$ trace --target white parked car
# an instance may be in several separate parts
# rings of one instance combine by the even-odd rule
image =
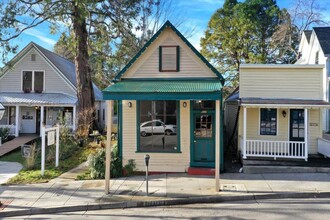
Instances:
[[[170,135],[176,133],[176,125],[167,125],[163,122],[159,120],[152,120],[154,121],[149,121],[145,122],[140,125],[140,132],[141,136],[145,137],[146,136],[149,134],[163,134]]]

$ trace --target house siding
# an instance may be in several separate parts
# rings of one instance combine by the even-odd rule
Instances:
[[[75,90],[55,71],[35,49],[31,49],[28,53],[5,74],[0,80],[0,92],[22,92],[22,70],[37,71],[44,71],[45,76],[44,85],[44,92],[49,93],[64,93],[69,95],[76,96]],[[36,61],[31,61],[31,54],[36,54]]]
[[[216,78],[216,75],[200,60],[182,40],[174,33],[169,30],[165,30],[163,34],[157,38],[149,48],[139,58],[130,69],[126,72],[122,78],[178,78],[187,77],[191,78],[198,77],[207,77]],[[175,46],[180,45],[180,72],[159,72],[159,46]]]
[[[289,99],[287,98],[298,99],[306,99],[323,100],[324,96],[323,89],[323,69],[319,67],[313,68],[294,68],[296,69],[284,68],[246,68],[242,67],[240,70],[240,98],[270,98],[274,99],[278,98]]]
[[[179,102],[181,107],[183,102],[187,103],[187,108],[180,108],[180,153],[156,153],[148,152],[150,158],[149,171],[154,172],[186,172],[189,166],[190,156],[190,103],[187,99],[186,101],[183,100]],[[129,101],[133,103],[131,108],[128,107],[128,102],[127,100],[122,102],[123,115],[122,130],[123,134],[122,147],[122,153],[123,165],[127,164],[129,159],[134,159],[136,163],[136,169],[139,171],[144,171],[145,167],[144,156],[147,152],[137,152],[137,119],[136,112],[137,102],[133,100]]]

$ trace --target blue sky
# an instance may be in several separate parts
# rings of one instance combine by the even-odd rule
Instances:
[[[213,14],[218,8],[222,7],[224,0],[173,0],[173,4],[178,8],[181,15],[184,20],[181,26],[177,28],[181,31],[185,30],[189,30],[195,29],[191,37],[187,39],[199,50],[200,48],[199,44],[200,38],[204,35],[208,22]],[[19,50],[25,47],[29,42],[33,41],[42,46],[48,49],[52,50],[54,45],[59,38],[59,34],[50,34],[49,25],[45,23],[33,29],[31,29],[22,34],[20,38],[14,41],[19,45]],[[317,2],[326,10],[323,12],[325,20],[330,21],[330,7],[329,0],[318,0]],[[280,8],[288,8],[296,0],[278,0],[277,3]],[[1,62],[0,66],[2,66]]]

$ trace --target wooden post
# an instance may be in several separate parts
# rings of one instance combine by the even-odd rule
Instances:
[[[216,125],[215,134],[216,132],[215,138],[216,136],[215,143],[216,141],[215,148],[216,148],[215,151],[215,191],[218,192],[220,191],[220,131],[221,133],[220,126],[221,126],[220,121],[221,108],[220,107],[220,100],[216,100]]]
[[[41,173],[42,177],[44,175],[45,165],[45,127],[43,124],[41,127]]]
[[[308,147],[308,110],[306,107],[304,110],[304,134],[305,150],[304,148],[305,154],[305,161],[309,160],[308,159],[308,149],[307,151]]]
[[[107,115],[106,122],[107,132],[106,151],[106,157],[105,184],[105,194],[109,194],[110,190],[110,172],[111,154],[111,139],[112,121],[112,114],[113,104],[113,100],[108,100],[110,101],[106,101],[107,105],[106,107]]]
[[[39,124],[40,128],[40,132],[42,128],[42,127],[45,123],[44,122],[44,106],[41,106],[40,111],[40,126]],[[40,136],[41,138],[41,135]]]
[[[19,116],[20,112],[20,106],[16,105],[16,112],[15,125],[16,123],[15,132],[15,137],[18,137],[19,135],[20,119],[19,121],[20,115]]]
[[[59,163],[59,141],[60,141],[59,137],[60,133],[59,130],[60,132],[60,127],[58,123],[56,126],[56,161],[55,166],[58,167]]]
[[[246,132],[247,128],[246,130],[247,118],[247,111],[246,107],[243,107],[243,159],[244,159],[248,158],[246,156]]]

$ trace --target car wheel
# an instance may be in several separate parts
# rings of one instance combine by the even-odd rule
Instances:
[[[142,137],[146,137],[147,135],[148,134],[144,131],[142,131],[141,134]]]
[[[168,129],[166,130],[165,131],[165,135],[171,135],[172,133],[172,131]]]

